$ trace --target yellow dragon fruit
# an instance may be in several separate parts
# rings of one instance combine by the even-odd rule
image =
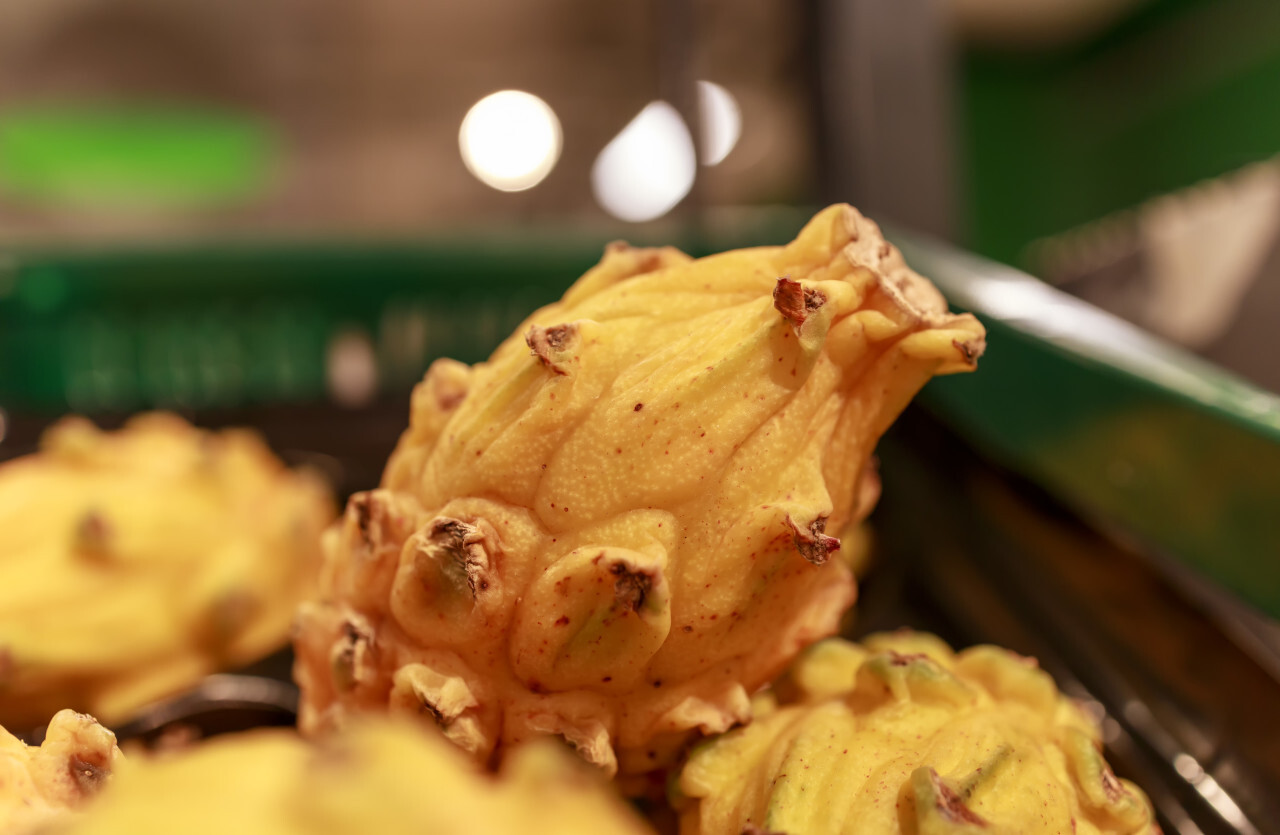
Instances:
[[[223,737],[131,765],[70,828],[57,830],[64,835],[282,835],[418,835],[422,833],[481,833],[488,835],[574,835],[579,832],[606,835],[643,835],[649,830],[596,774],[552,742],[544,741],[511,753],[497,776],[477,773],[458,751],[433,732],[402,719],[397,723],[385,719],[364,722],[313,746],[290,731],[270,730]]]
[[[739,835],[745,831],[793,835],[979,835],[1074,833],[1078,835],[1157,835],[1150,804],[1139,789],[1114,775],[1101,755],[1097,726],[1033,661],[996,647],[980,646],[956,654],[940,640],[923,632],[873,635],[860,645],[833,638],[809,648],[775,690],[758,696],[755,722],[697,747],[673,786],[673,802],[680,811],[680,835]]]
[[[16,835],[41,831],[50,824],[62,822],[113,778],[113,770],[121,758],[114,735],[90,717],[66,709],[56,714],[48,725],[43,743],[38,746],[28,746],[4,729],[0,727],[0,832]]]
[[[557,733],[608,773],[639,774],[665,766],[691,734],[721,732],[750,717],[749,694],[781,672],[798,650],[833,631],[854,597],[854,583],[831,535],[868,513],[879,489],[870,458],[880,435],[931,375],[970,369],[983,348],[983,329],[972,317],[951,315],[934,287],[910,270],[874,224],[846,205],[820,212],[790,245],[733,251],[695,261],[673,249],[639,249],[617,244],[556,303],[538,311],[486,361],[474,367],[438,360],[413,394],[410,424],[385,469],[381,488],[352,497],[343,520],[328,532],[321,596],[302,611],[296,639],[304,731],[336,724],[351,710],[390,708],[428,716],[477,759],[530,736]]]
[[[218,669],[248,663],[286,644],[297,603],[313,586],[320,561],[319,536],[335,515],[331,497],[319,480],[288,471],[255,436],[241,431],[203,432],[172,414],[135,416],[121,431],[101,432],[84,418],[64,418],[43,435],[40,452],[0,465],[0,722],[19,730],[44,724],[60,708],[73,707],[111,724],[124,720],[144,704],[189,686]]]

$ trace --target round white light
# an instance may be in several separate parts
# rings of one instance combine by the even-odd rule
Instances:
[[[533,187],[545,178],[555,166],[561,150],[561,128],[554,111],[541,99],[529,93],[516,90],[505,90],[488,95],[472,106],[464,118],[459,132],[459,143],[463,161],[472,174],[487,185],[502,191],[520,191]]]
[[[707,166],[714,166],[723,160],[732,150],[740,137],[742,126],[741,110],[736,100],[724,87],[709,81],[697,81],[702,127],[702,163]]]
[[[330,342],[327,349],[326,375],[329,392],[335,401],[344,406],[355,407],[367,404],[376,396],[378,385],[378,368],[376,355],[368,334],[361,330],[350,330],[337,334]]]
[[[639,222],[656,219],[674,208],[692,189],[696,173],[696,154],[689,130],[674,107],[663,101],[649,103],[601,152],[592,168],[593,191],[598,202],[611,214],[626,221]]]

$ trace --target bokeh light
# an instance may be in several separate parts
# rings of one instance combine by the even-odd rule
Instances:
[[[693,141],[688,128],[674,107],[664,101],[655,101],[646,106],[599,154],[592,168],[592,184],[596,199],[607,212],[623,220],[634,222],[653,220],[669,212],[690,192],[694,183],[697,163]]]
[[[472,106],[463,120],[459,135],[461,155],[470,172],[485,184],[502,191],[522,191],[537,185],[551,172],[559,158],[561,147],[561,130],[559,121],[551,107],[537,96],[519,90],[505,90],[488,95]]]
[[[741,111],[737,101],[727,89],[713,82],[701,81],[697,82],[702,126],[702,165],[714,166],[723,161],[733,149],[740,138],[742,127]]]

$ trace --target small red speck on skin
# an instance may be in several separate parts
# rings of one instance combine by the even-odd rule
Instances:
[[[704,432],[702,432],[700,436],[701,437],[705,437],[706,433]]]
[[[553,392],[549,394],[549,399],[554,400],[555,398],[555,393]]]
[[[602,683],[608,683],[612,681],[612,677],[610,676],[606,676],[602,678]]]
[[[652,683],[654,688],[658,688],[662,687],[663,682],[660,680],[656,680]]]
[[[541,469],[545,470],[547,467],[548,466],[544,463],[542,464],[541,465]]]
[[[570,511],[568,507],[566,507],[562,509],[567,513],[570,512]]]
[[[708,451],[709,454],[714,454],[714,452],[715,452],[713,448],[709,448]]]
[[[616,448],[615,451],[616,454],[621,454],[622,451],[621,448]]]
[[[568,624],[571,620],[566,616],[560,616],[555,622],[555,626],[564,626]]]
[[[475,454],[477,458],[483,454],[483,450],[477,450]]]
[[[643,407],[643,403],[637,403],[634,408],[633,411],[637,412],[641,411]]]
[[[682,627],[682,631],[686,633],[690,633],[693,631],[693,627],[689,625],[686,625]]]
[[[710,620],[714,620],[713,621],[718,619],[718,614],[713,614],[710,616]]]

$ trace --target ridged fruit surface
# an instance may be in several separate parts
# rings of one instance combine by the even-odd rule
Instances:
[[[88,799],[114,778],[113,771],[121,758],[114,735],[90,717],[66,709],[57,713],[48,725],[43,743],[38,746],[28,746],[4,729],[0,727],[0,831],[9,835],[24,835],[41,831],[48,825],[64,822]]]
[[[319,537],[334,515],[332,498],[319,481],[287,470],[254,435],[239,431],[204,432],[167,413],[135,417],[119,432],[102,432],[82,418],[66,418],[45,433],[38,453],[0,465],[0,722],[15,729],[39,726],[62,707],[72,707],[114,725],[148,702],[190,685],[209,672],[253,661],[288,642],[289,625],[299,600],[313,588],[320,561]]]
[[[1147,797],[1130,782],[1116,778],[1101,755],[1097,724],[1058,691],[1051,677],[1030,660],[998,647],[978,646],[956,654],[934,635],[901,632],[872,636],[860,645],[833,638],[810,647],[773,691],[757,697],[757,716],[753,724],[700,744],[672,786],[671,796],[681,815],[680,835],[738,835],[746,831],[795,835],[962,835],[1062,834],[1067,835],[1153,835],[1157,832]]]
[[[790,245],[733,251],[695,261],[673,249],[635,249],[618,243],[558,301],[538,311],[482,365],[437,361],[414,393],[409,427],[388,463],[380,489],[354,496],[341,523],[328,533],[321,596],[303,612],[296,644],[304,731],[336,724],[351,710],[401,710],[429,716],[458,744],[482,760],[502,746],[542,733],[560,734],[607,773],[635,774],[661,768],[691,734],[721,732],[750,717],[749,694],[780,673],[799,649],[832,632],[854,597],[854,583],[833,535],[868,512],[878,491],[871,455],[878,437],[931,375],[971,369],[983,346],[983,328],[970,316],[952,316],[932,285],[909,270],[873,224],[846,205],[820,212]]]
[[[479,773],[463,755],[434,732],[403,720],[394,723],[384,718],[362,723],[313,746],[291,731],[269,730],[216,738],[188,749],[138,763],[137,759],[64,835],[305,835],[421,835],[536,835],[583,834],[642,835],[649,831],[599,777],[556,743],[544,741],[512,753],[497,776]]]

